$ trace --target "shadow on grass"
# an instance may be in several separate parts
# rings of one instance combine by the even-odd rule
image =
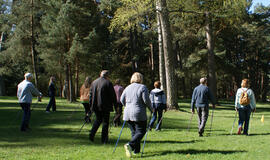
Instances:
[[[142,156],[145,157],[162,156],[170,154],[186,154],[184,155],[188,154],[192,155],[197,154],[230,154],[246,152],[247,151],[239,150],[241,151],[227,150],[201,150],[189,149],[187,150],[168,150],[164,151],[156,152],[155,153],[151,152],[146,155]]]

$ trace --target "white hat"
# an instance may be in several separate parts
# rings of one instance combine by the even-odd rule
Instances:
[[[30,73],[25,73],[24,77],[27,78],[32,77],[34,76]]]

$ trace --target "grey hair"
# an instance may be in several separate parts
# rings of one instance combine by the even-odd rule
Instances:
[[[102,77],[107,78],[109,75],[109,71],[107,70],[103,70],[102,72],[101,70],[100,77]]]

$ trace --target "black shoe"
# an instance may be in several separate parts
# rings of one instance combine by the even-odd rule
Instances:
[[[201,132],[197,132],[199,133],[199,137],[203,137],[203,133]]]

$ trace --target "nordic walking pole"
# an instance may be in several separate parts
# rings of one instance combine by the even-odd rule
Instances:
[[[215,107],[213,106],[211,118],[211,122],[210,129],[210,135],[211,133],[213,120],[214,110]]]
[[[115,146],[113,152],[114,153],[118,144],[120,137],[122,133],[123,127],[124,129],[125,123],[127,121],[124,121],[120,132],[119,135],[119,137],[118,138]]]
[[[87,122],[86,120],[85,120],[81,128],[80,129],[78,134],[80,134],[80,133],[84,126]],[[91,112],[90,117],[92,114]],[[89,113],[89,112],[88,111],[88,113]]]
[[[79,135],[82,129],[86,123],[86,122],[85,120],[79,131],[78,135]]]
[[[190,129],[190,124],[191,124],[194,113],[193,111],[188,125],[188,133]]]
[[[237,113],[237,109],[235,113],[233,125],[231,130],[230,135],[232,135],[233,129],[236,121]]]
[[[147,138],[148,133],[150,126],[150,122],[152,118],[152,114],[151,113],[150,118],[147,130],[144,141],[143,148],[142,150],[141,157],[143,156],[144,149]],[[154,115],[154,112],[153,113]]]
[[[157,128],[159,128],[159,126],[161,123],[163,119],[163,116],[165,115],[163,115],[157,125]]]

